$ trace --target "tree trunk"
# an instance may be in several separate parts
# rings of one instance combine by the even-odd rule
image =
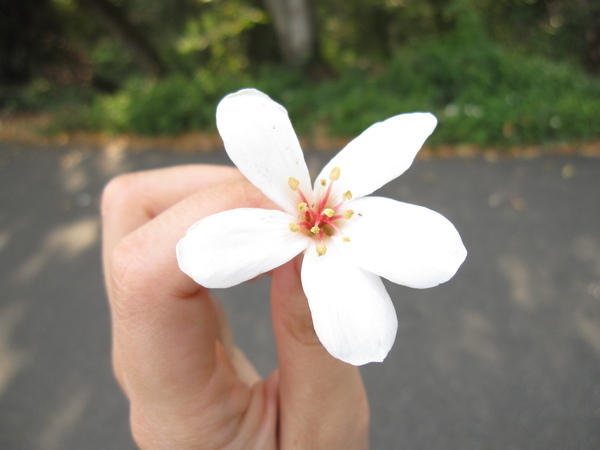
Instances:
[[[137,65],[150,74],[159,77],[163,76],[166,72],[166,68],[155,49],[140,31],[128,20],[126,15],[122,9],[113,4],[108,0],[78,0],[80,6],[88,11],[104,25],[116,38],[120,40],[131,53],[133,58]]]
[[[272,18],[278,39],[278,44],[284,60],[288,64],[296,67],[306,65],[319,57],[317,38],[315,15],[311,0],[265,0],[265,4]]]

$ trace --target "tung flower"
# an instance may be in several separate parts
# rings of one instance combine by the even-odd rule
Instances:
[[[393,305],[380,277],[412,288],[428,288],[447,281],[454,275],[466,257],[466,251],[455,227],[443,216],[429,209],[385,198],[366,196],[404,172],[436,125],[436,118],[428,113],[402,114],[373,125],[351,142],[326,165],[312,186],[302,151],[285,109],[260,91],[247,89],[224,97],[217,109],[217,126],[229,156],[242,173],[282,210],[269,210],[246,208],[227,211],[207,217],[193,225],[177,245],[177,255],[180,268],[198,283],[209,288],[224,288],[239,284],[282,265],[300,253],[305,251],[301,272],[302,285],[308,300],[316,333],[329,353],[340,360],[356,365],[383,360],[392,346],[397,330],[397,320]]]

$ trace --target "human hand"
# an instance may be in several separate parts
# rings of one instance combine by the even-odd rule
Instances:
[[[103,261],[113,327],[113,364],[117,379],[130,402],[132,433],[138,445],[145,449],[363,449],[368,447],[368,403],[358,368],[331,357],[320,343],[313,329],[309,308],[300,283],[298,258],[273,271],[271,289],[271,311],[277,346],[279,368],[264,381],[235,344],[220,305],[210,294],[179,270],[174,248],[191,224],[204,217],[221,211],[242,207],[276,208],[233,168],[213,166],[185,166],[124,175],[109,183],[103,196]]]

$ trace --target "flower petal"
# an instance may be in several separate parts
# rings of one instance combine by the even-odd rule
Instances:
[[[366,197],[347,204],[355,213],[342,230],[350,241],[332,240],[333,245],[337,247],[341,255],[360,267],[399,284],[415,288],[429,288],[449,280],[456,272],[468,254],[454,225],[440,214],[427,208],[380,197]]]
[[[319,180],[328,179],[329,175],[334,167],[340,167],[340,177],[331,190],[333,198],[338,198],[343,193],[350,190],[354,198],[362,197],[371,193],[385,184],[399,176],[410,167],[415,156],[427,138],[433,131],[438,121],[431,113],[412,113],[399,115],[373,125],[352,141],[331,160],[324,168],[315,181],[314,188],[315,192],[319,192]]]
[[[288,185],[289,178],[294,176],[300,183],[300,187],[306,195],[310,195],[310,177],[299,142],[285,109],[262,92],[252,89],[245,89],[225,97],[218,106],[216,115],[217,127],[222,138],[228,155],[244,176],[280,207],[291,213],[296,212],[297,197]]]
[[[227,211],[209,216],[193,225],[177,245],[177,257],[180,269],[200,285],[210,288],[224,288],[236,285],[269,271],[287,262],[307,247],[309,238],[302,234],[290,231],[289,224],[292,219],[288,214],[280,211],[246,208]]]
[[[397,329],[397,317],[392,303],[380,277],[347,263],[332,247],[324,256],[318,256],[313,245],[305,254],[301,272],[302,282],[310,307],[315,330],[321,342],[331,355],[341,360],[354,365],[361,365],[371,362],[382,362],[394,343]]]

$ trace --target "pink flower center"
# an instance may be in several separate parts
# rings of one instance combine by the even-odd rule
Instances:
[[[344,193],[341,200],[336,203],[332,201],[331,196],[333,184],[339,179],[340,173],[340,169],[336,167],[332,171],[329,177],[329,181],[324,179],[320,180],[321,185],[327,188],[323,196],[314,203],[309,203],[306,196],[299,188],[299,182],[291,176],[288,181],[290,188],[298,193],[300,201],[298,204],[299,216],[299,222],[289,223],[290,230],[294,232],[303,232],[317,240],[316,250],[320,257],[326,253],[326,239],[337,234],[341,235],[344,242],[349,242],[349,238],[343,235],[340,227],[343,223],[342,220],[349,220],[354,213],[352,210],[342,210],[342,207],[346,201],[351,199],[352,195],[350,191]]]

